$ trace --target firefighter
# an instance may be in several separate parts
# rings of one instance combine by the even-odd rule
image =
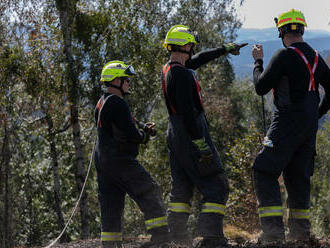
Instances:
[[[143,245],[143,247],[160,247],[169,239],[167,223],[166,213],[161,196],[160,188],[150,175],[140,164],[135,158],[138,154],[139,144],[146,144],[149,139],[149,135],[154,133],[153,125],[149,124],[145,125],[145,130],[138,130],[127,103],[123,97],[129,93],[130,82],[130,78],[135,75],[133,67],[121,61],[111,61],[104,66],[101,75],[101,80],[107,88],[106,92],[100,99],[97,104],[95,111],[95,117],[98,133],[98,137],[95,152],[95,165],[97,170],[97,174],[99,190],[99,198],[101,210],[101,240],[104,248],[121,247],[120,244],[122,240],[122,221],[124,206],[124,202],[126,193],[137,203],[144,215],[146,228],[152,236],[150,242]]]
[[[167,140],[172,181],[172,186],[168,211],[168,222],[172,240],[179,244],[191,244],[187,232],[187,221],[190,213],[191,203],[194,187],[198,189],[203,196],[201,212],[198,221],[198,232],[203,238],[195,247],[218,247],[227,243],[223,233],[223,220],[229,188],[228,181],[217,151],[213,144],[210,136],[202,102],[200,85],[194,70],[214,59],[229,53],[238,55],[241,46],[233,43],[225,44],[219,48],[213,49],[193,55],[193,48],[199,41],[197,34],[191,31],[186,25],[175,25],[168,32],[165,39],[164,46],[170,53],[170,61],[164,65],[162,72],[162,87],[169,116],[169,123],[167,133]]]
[[[259,205],[258,209],[262,231],[259,242],[266,243],[270,242],[281,243],[285,240],[283,221],[283,210],[278,179],[282,173],[288,195],[287,201],[289,210],[289,217],[288,222],[289,234],[286,240],[308,240],[310,236],[310,178],[313,174],[314,164],[316,134],[318,126],[318,119],[324,115],[330,108],[330,70],[321,56],[303,40],[304,29],[307,25],[304,15],[299,11],[293,9],[282,14],[275,20],[279,35],[285,48],[278,50],[273,56],[265,70],[263,68],[263,50],[261,45],[255,45],[252,50],[252,55],[255,61],[255,65],[253,73],[255,88],[258,95],[266,95],[271,89],[273,92],[275,109],[270,127],[264,140],[263,147],[256,158],[253,167],[255,189]],[[323,86],[325,95],[320,105],[319,84]]]

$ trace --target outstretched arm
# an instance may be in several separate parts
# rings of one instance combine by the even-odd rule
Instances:
[[[212,60],[213,60],[223,55],[230,53],[234,55],[239,55],[240,53],[240,49],[245,46],[249,44],[247,43],[238,44],[234,43],[227,43],[222,46],[223,47],[212,49],[198,53],[191,58],[191,59],[187,61],[185,65],[187,68],[195,70],[196,69]]]
[[[190,69],[196,70],[197,69],[201,66],[209,62],[210,61],[215,59],[221,56],[222,55],[226,54],[226,49],[223,47],[219,48],[210,49],[205,51],[203,51],[198,53],[192,56],[191,59],[186,62],[185,66]]]

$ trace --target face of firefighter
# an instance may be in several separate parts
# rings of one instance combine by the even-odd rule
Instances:
[[[193,45],[192,43],[189,43],[187,44],[182,47],[183,49],[184,50],[188,52],[190,51]]]
[[[124,78],[124,82],[122,86],[122,89],[124,93],[129,93],[130,83],[130,79],[128,78]]]

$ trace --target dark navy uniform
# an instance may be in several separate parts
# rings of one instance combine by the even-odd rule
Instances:
[[[136,128],[135,123],[126,101],[118,96],[106,93],[98,102],[95,112],[95,119],[97,123],[98,131],[98,136],[95,154],[95,164],[97,171],[99,190],[99,196],[101,211],[102,230],[101,237],[102,243],[112,247],[110,243],[116,243],[122,241],[122,221],[124,206],[124,202],[126,193],[136,202],[144,214],[147,231],[152,234],[152,241],[167,239],[168,233],[166,214],[161,197],[161,192],[159,187],[149,174],[139,163],[135,158],[138,154],[139,144],[146,142],[146,134]]]
[[[225,53],[224,47],[203,52],[195,55],[183,65],[176,62],[170,62],[163,67],[162,78],[162,86],[169,115],[169,121],[167,135],[172,182],[172,187],[168,212],[168,219],[169,227],[174,239],[178,240],[186,238],[187,234],[187,229],[186,225],[190,212],[191,200],[195,186],[203,196],[202,207],[198,222],[198,231],[201,236],[208,237],[223,238],[222,222],[229,190],[227,178],[224,171],[217,151],[213,144],[210,136],[201,98],[200,86],[198,82],[196,74],[193,70]],[[194,144],[193,140],[200,140],[204,140],[211,152],[211,158],[209,163],[201,162],[201,152]]]
[[[310,210],[310,178],[313,174],[314,164],[316,134],[318,126],[318,118],[325,114],[330,107],[330,70],[320,55],[305,42],[293,43],[290,47],[278,51],[272,58],[264,72],[262,60],[256,60],[254,71],[254,81],[257,94],[263,95],[273,89],[275,109],[270,127],[264,141],[264,147],[259,153],[254,163],[254,183],[259,205],[259,214],[261,225],[265,235],[284,238],[284,230],[282,218],[283,212],[280,189],[278,181],[279,176],[283,173],[285,185],[288,193],[289,223],[290,234],[297,238],[310,235],[310,224],[309,220]],[[319,108],[319,84],[323,86],[326,93]]]

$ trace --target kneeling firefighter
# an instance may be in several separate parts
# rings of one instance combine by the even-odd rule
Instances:
[[[278,181],[279,176],[283,173],[284,180],[288,195],[289,218],[288,223],[289,231],[288,240],[308,240],[310,236],[310,178],[313,174],[314,164],[316,134],[318,126],[318,120],[330,109],[330,70],[321,56],[303,40],[304,29],[307,25],[303,14],[296,10],[291,10],[274,19],[285,48],[277,51],[264,71],[263,69],[263,52],[261,44],[254,46],[252,53],[255,60],[255,67],[253,72],[255,88],[258,95],[264,95],[273,89],[275,110],[273,114],[272,122],[264,141],[264,146],[255,160],[253,168],[255,189],[259,205],[259,216],[263,233],[260,237],[261,243],[276,242],[282,243],[285,239],[285,231],[283,223],[283,209],[280,188]],[[325,95],[320,106],[319,83],[324,87]]]
[[[104,66],[101,75],[101,80],[107,88],[106,92],[100,99],[97,104],[95,111],[95,120],[97,125],[98,137],[95,152],[95,165],[97,170],[97,174],[99,190],[99,198],[101,210],[101,240],[104,248],[121,247],[122,235],[122,221],[124,206],[124,202],[126,193],[136,202],[144,214],[146,227],[148,231],[152,236],[151,241],[143,245],[143,247],[159,247],[168,240],[169,236],[165,209],[162,202],[160,188],[150,175],[139,163],[135,158],[138,154],[139,144],[146,144],[149,139],[149,134],[153,135],[155,132],[152,125],[144,125],[144,130],[140,130],[136,128],[135,121],[131,114],[128,104],[123,97],[129,93],[130,81],[130,77],[135,75],[133,67],[125,64],[121,61],[111,61]]]
[[[191,203],[194,187],[198,189],[203,196],[201,212],[198,221],[198,234],[203,237],[196,247],[217,247],[227,243],[223,233],[223,219],[229,190],[228,181],[217,151],[212,142],[209,132],[201,97],[201,89],[194,70],[212,60],[229,53],[237,55],[242,46],[232,43],[226,44],[219,48],[209,50],[193,55],[193,48],[199,41],[197,34],[191,31],[186,25],[175,25],[168,32],[165,39],[164,46],[170,53],[170,61],[164,65],[162,72],[162,87],[169,116],[167,139],[172,181],[172,186],[168,214],[168,222],[172,239],[179,244],[188,244],[192,241],[188,238],[187,229],[187,221],[190,213]]]

